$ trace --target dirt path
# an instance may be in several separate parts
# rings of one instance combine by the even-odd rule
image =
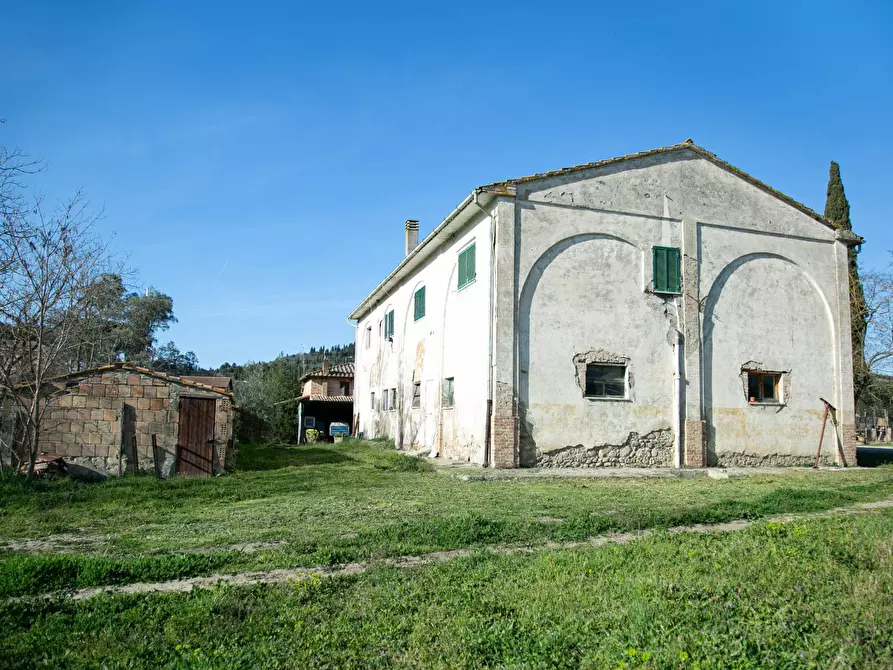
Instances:
[[[644,530],[635,532],[608,534],[573,542],[553,542],[532,546],[510,546],[452,550],[366,562],[353,563],[330,567],[307,567],[227,574],[222,574],[156,583],[140,583],[79,589],[65,594],[75,600],[84,600],[103,594],[130,594],[188,592],[198,588],[209,588],[217,584],[246,585],[261,583],[271,584],[305,580],[314,577],[320,578],[359,574],[371,568],[386,566],[404,569],[438,563],[468,556],[477,551],[483,551],[496,555],[531,553],[547,549],[571,549],[585,547],[597,547],[609,544],[625,544],[653,534],[659,530]],[[667,530],[670,534],[687,533],[721,533],[741,531],[756,523],[783,522],[843,515],[864,514],[875,510],[893,508],[893,498],[813,513],[779,515],[754,521],[742,519],[721,523],[674,527]],[[45,594],[38,596],[17,597],[10,600],[53,597],[59,594]]]

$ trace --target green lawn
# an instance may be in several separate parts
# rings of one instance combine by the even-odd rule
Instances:
[[[227,571],[331,564],[466,547],[578,540],[605,532],[761,517],[779,513],[819,510],[893,495],[893,468],[815,473],[807,469],[792,474],[713,480],[701,479],[461,481],[433,470],[426,463],[375,443],[349,442],[340,446],[298,447],[241,446],[238,472],[217,479],[179,479],[158,482],[148,477],[131,477],[92,485],[66,481],[30,484],[17,478],[0,479],[0,538],[6,540],[47,538],[56,545],[40,551],[0,551],[0,596],[43,592],[47,589],[170,579]],[[275,543],[248,554],[236,548],[242,544]]]
[[[480,555],[412,570],[379,569],[360,575],[269,587],[219,587],[189,594],[101,597],[85,602],[24,602],[0,604],[0,656],[8,667],[58,666],[255,668],[260,667],[439,667],[444,668],[759,667],[890,668],[893,658],[893,512],[878,512],[870,515],[758,525],[742,532],[719,536],[658,534],[627,545],[505,556]]]
[[[667,667],[764,666],[883,667],[893,666],[893,511],[757,525],[740,532],[711,535],[658,533],[627,545],[549,550],[545,542],[579,540],[602,533],[823,510],[893,496],[893,467],[835,472],[800,471],[729,479],[537,479],[462,481],[378,443],[350,442],[336,446],[298,447],[241,446],[238,471],[216,479],[178,479],[162,482],[141,476],[90,484],[0,479],[0,570],[0,666],[25,667],[44,662],[52,666],[201,667],[419,667]],[[408,571],[374,566],[363,574],[275,586],[223,587],[183,594],[98,597],[88,601],[8,599],[55,590],[269,568],[325,565],[442,550],[507,546],[534,546],[534,552],[500,556],[485,552]]]

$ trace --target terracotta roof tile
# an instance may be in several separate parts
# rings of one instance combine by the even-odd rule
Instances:
[[[355,366],[353,362],[330,366],[328,371],[325,375],[321,369],[305,374],[302,378],[302,380],[312,377],[339,377],[352,378],[355,374]]]

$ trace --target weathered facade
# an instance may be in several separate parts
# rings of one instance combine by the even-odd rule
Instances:
[[[412,237],[418,223],[407,221],[407,258],[355,309],[357,365],[356,388],[358,426],[366,435],[392,435],[400,447],[430,448],[433,454],[495,466],[617,466],[794,465],[811,463],[819,440],[824,398],[836,407],[837,426],[829,428],[823,450],[824,461],[855,465],[855,439],[846,247],[861,240],[689,141],[661,149],[476,188],[419,246]],[[471,275],[467,250],[474,246]]]
[[[222,471],[233,445],[234,400],[228,380],[215,386],[126,364],[116,364],[72,374],[54,381],[40,432],[40,450],[62,455],[66,462],[84,465],[112,474],[137,470],[152,471],[156,467],[152,440],[154,434],[162,476],[169,476],[177,472],[192,474],[212,474]]]

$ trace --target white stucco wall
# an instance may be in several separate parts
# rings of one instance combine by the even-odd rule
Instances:
[[[598,447],[618,447],[614,455],[643,463],[655,454],[653,441],[641,445],[637,437],[662,430],[673,430],[674,462],[683,460],[678,433],[686,418],[706,423],[708,464],[757,464],[767,456],[782,464],[804,463],[815,450],[821,425],[822,397],[851,413],[851,380],[847,381],[848,321],[841,340],[841,315],[847,306],[838,258],[846,252],[828,227],[769,193],[693,153],[683,151],[518,185],[517,200],[518,362],[517,388],[520,419],[520,464],[577,465],[608,464],[593,456]],[[698,354],[688,368],[694,388],[683,378],[679,394],[674,389],[677,323],[682,331],[682,298],[650,294],[652,245],[683,247],[683,223],[696,230],[696,245],[684,250],[696,266],[695,281],[684,287],[702,305],[700,342],[683,343]],[[591,350],[602,350],[628,358],[634,382],[625,401],[586,399],[575,377],[573,356]],[[742,367],[749,363],[768,371],[786,371],[784,404],[772,407],[750,405],[742,384]],[[666,447],[669,439],[662,433],[658,446]],[[835,442],[830,438],[826,450],[830,457]]]
[[[454,459],[483,463],[487,420],[491,233],[491,218],[480,213],[410,276],[358,321],[356,347],[356,380],[355,411],[359,416],[359,430],[369,437],[393,437],[399,448],[412,449],[428,448],[433,453]],[[473,242],[475,246],[476,280],[461,289],[457,288],[457,255]],[[398,407],[385,411],[371,409],[371,392],[375,394],[378,407],[384,389],[397,388]],[[392,308],[395,313],[393,342],[383,341],[378,324]],[[442,381],[449,377],[454,378],[454,408],[441,408]],[[426,314],[419,321],[414,321],[414,293],[424,284],[426,293]],[[413,381],[421,381],[420,408],[411,408]],[[372,326],[371,346],[365,347],[365,331]]]
[[[803,464],[813,455],[821,427],[822,397],[836,405],[841,425],[827,439],[825,460],[835,460],[834,448],[854,422],[846,249],[833,230],[804,211],[693,150],[683,149],[482,191],[490,198],[491,217],[480,214],[440,244],[439,249],[385,297],[379,296],[358,321],[356,399],[360,430],[368,436],[391,435],[403,448],[422,447],[451,458],[484,463],[488,398],[493,401],[491,457],[496,466],[725,465]],[[580,378],[581,360],[625,361],[630,376],[624,399],[587,399]],[[682,254],[682,294],[653,293],[652,247],[678,247]],[[748,403],[745,368],[782,373],[783,403],[771,406]],[[456,291],[457,252],[475,239],[478,277],[472,286]],[[397,387],[399,406],[386,413],[371,410],[369,393]],[[382,342],[378,324],[392,307],[395,311],[395,342]],[[440,408],[442,378],[455,377],[455,409]],[[413,323],[413,293],[424,283],[427,294],[426,317]],[[422,382],[422,407],[410,410],[413,379]],[[371,346],[365,347],[365,328],[372,324]]]

